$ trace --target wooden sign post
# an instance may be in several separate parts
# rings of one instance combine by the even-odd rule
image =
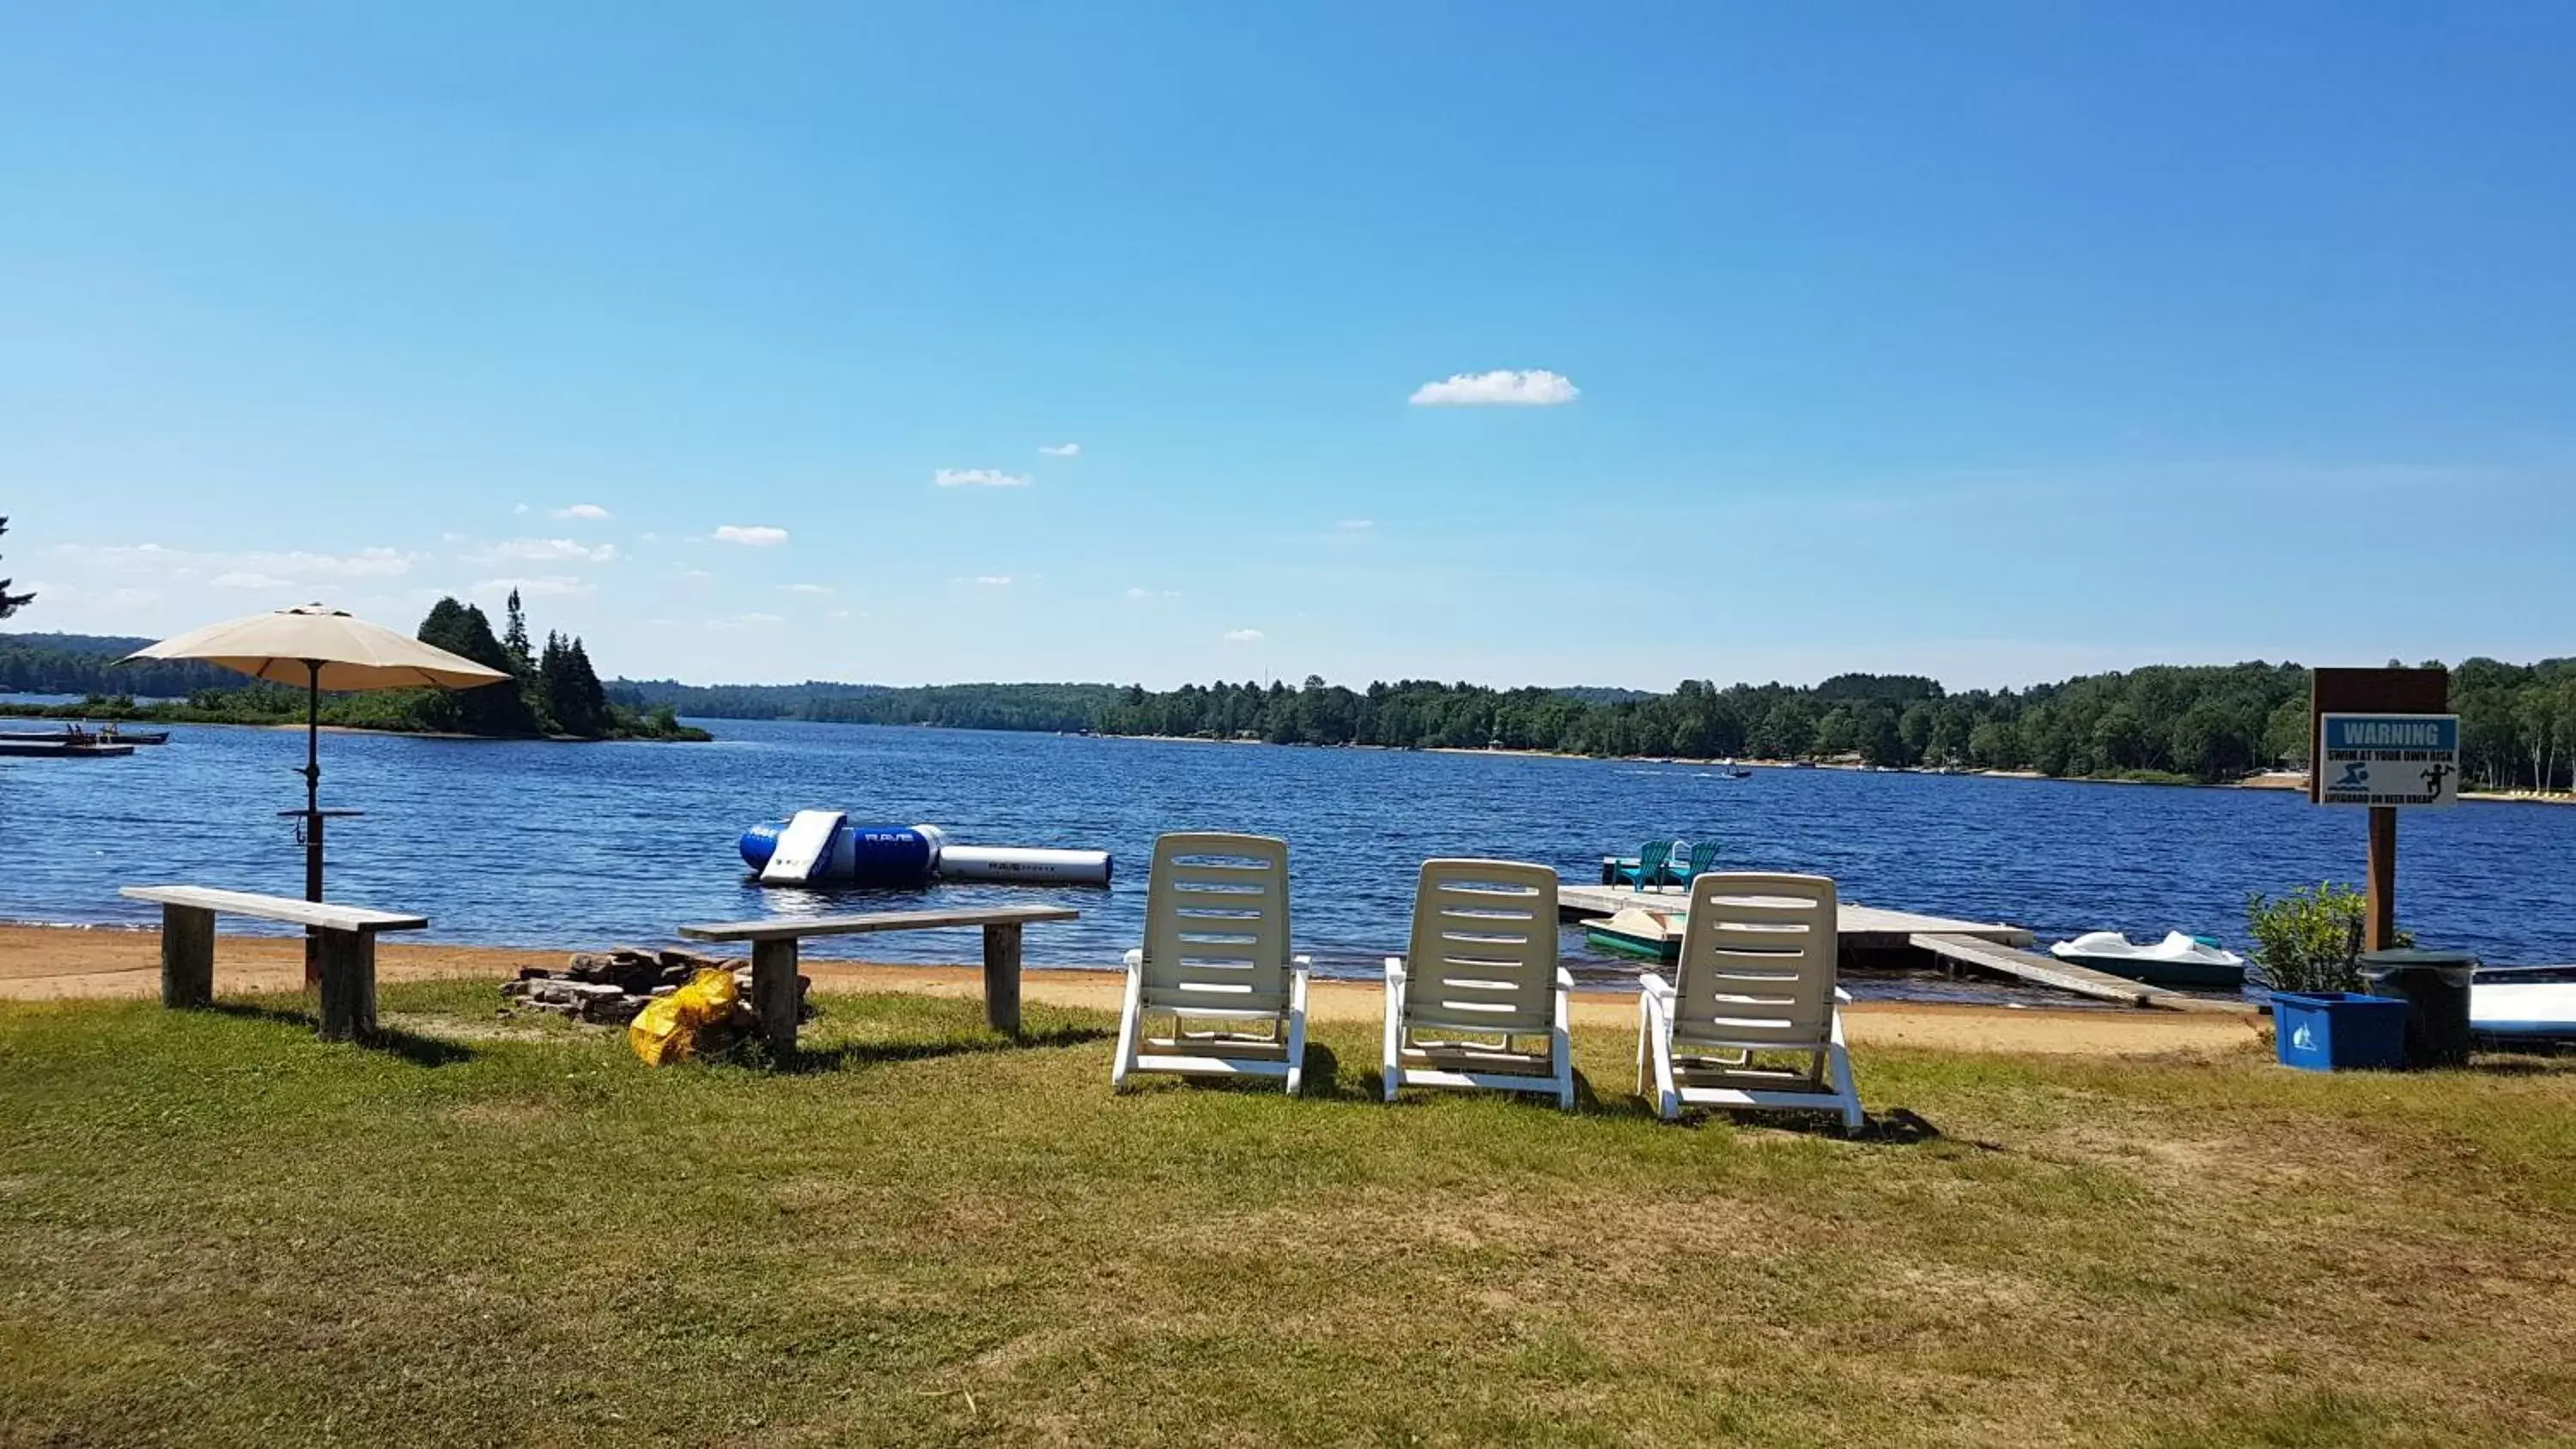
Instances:
[[[2311,803],[2367,807],[2369,814],[2364,950],[2392,949],[2396,942],[2397,810],[2456,804],[2459,785],[2458,718],[2448,713],[2448,671],[2440,668],[2318,668],[2312,673]]]

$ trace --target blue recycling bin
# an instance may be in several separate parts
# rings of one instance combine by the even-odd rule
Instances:
[[[2405,1065],[2407,1026],[2412,1007],[2408,1000],[2355,993],[2274,993],[2272,997],[2277,1059],[2283,1065],[2309,1071],[2396,1070]]]

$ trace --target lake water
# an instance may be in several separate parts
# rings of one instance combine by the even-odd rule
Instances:
[[[1150,841],[1164,829],[1238,829],[1290,840],[1296,934],[1324,974],[1370,976],[1406,936],[1413,870],[1428,855],[1487,855],[1547,862],[1571,881],[1597,881],[1599,857],[1655,836],[1721,840],[1721,866],[1822,872],[1866,904],[2029,925],[2046,941],[2105,926],[2148,937],[2176,927],[2243,946],[2243,895],[2362,874],[2363,813],[2313,807],[2291,792],[2156,788],[1828,770],[1759,770],[1743,781],[1689,766],[1521,757],[1263,747],[780,722],[704,721],[722,737],[714,745],[574,745],[333,734],[323,739],[324,805],[368,812],[332,827],[330,898],[426,913],[435,940],[571,948],[672,941],[676,924],[794,910],[888,909],[974,901],[1060,901],[1085,912],[1080,922],[1029,929],[1032,964],[1106,966],[1139,939]],[[169,745],[101,761],[0,760],[0,919],[151,925],[157,912],[116,897],[118,884],[180,881],[300,895],[302,854],[279,810],[300,806],[301,731],[178,726]],[[2576,808],[2476,803],[2407,817],[2400,870],[2404,921],[2428,943],[2473,950],[2495,965],[2576,961]],[[735,841],[744,826],[815,806],[850,809],[858,820],[941,824],[958,843],[1109,848],[1120,864],[1111,890],[938,886],[923,892],[768,891],[746,884]],[[816,954],[949,961],[974,958],[971,934],[911,933],[811,943]],[[1633,979],[1633,966],[1588,954],[1573,930],[1566,949],[1580,976]]]

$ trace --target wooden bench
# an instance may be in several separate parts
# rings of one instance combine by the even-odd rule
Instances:
[[[120,896],[162,905],[162,997],[165,1007],[202,1007],[211,1003],[216,914],[246,915],[314,928],[321,964],[319,1034],[327,1040],[369,1036],[376,1031],[375,936],[378,932],[425,929],[426,917],[253,893],[180,885],[122,887]]]
[[[983,978],[987,1022],[997,1031],[1016,1036],[1020,1028],[1020,981],[1023,928],[1027,923],[1078,919],[1078,910],[1045,906],[1007,906],[990,908],[900,912],[802,918],[778,917],[752,921],[681,926],[678,933],[686,939],[714,942],[750,941],[753,949],[752,1007],[769,1042],[781,1048],[795,1045],[799,1004],[797,988],[799,940],[806,937],[930,929],[981,927],[983,932]]]

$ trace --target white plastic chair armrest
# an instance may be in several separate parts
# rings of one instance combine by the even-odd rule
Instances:
[[[1311,967],[1313,960],[1312,955],[1297,955],[1292,957],[1292,965],[1301,968]]]
[[[1144,954],[1141,948],[1132,948],[1124,953],[1123,962],[1125,969],[1131,972],[1141,969],[1144,958]]]
[[[1666,1000],[1674,999],[1677,989],[1671,984],[1652,972],[1640,972],[1641,992]]]
[[[1402,985],[1406,978],[1406,965],[1404,957],[1390,956],[1384,959],[1384,972],[1386,981],[1392,985]]]
[[[1574,988],[1574,983],[1569,970],[1561,966],[1555,971],[1555,986],[1558,991],[1571,992]]]
[[[1837,1003],[1851,1003],[1854,999],[1850,993],[1837,986],[1834,991],[1834,998]]]

